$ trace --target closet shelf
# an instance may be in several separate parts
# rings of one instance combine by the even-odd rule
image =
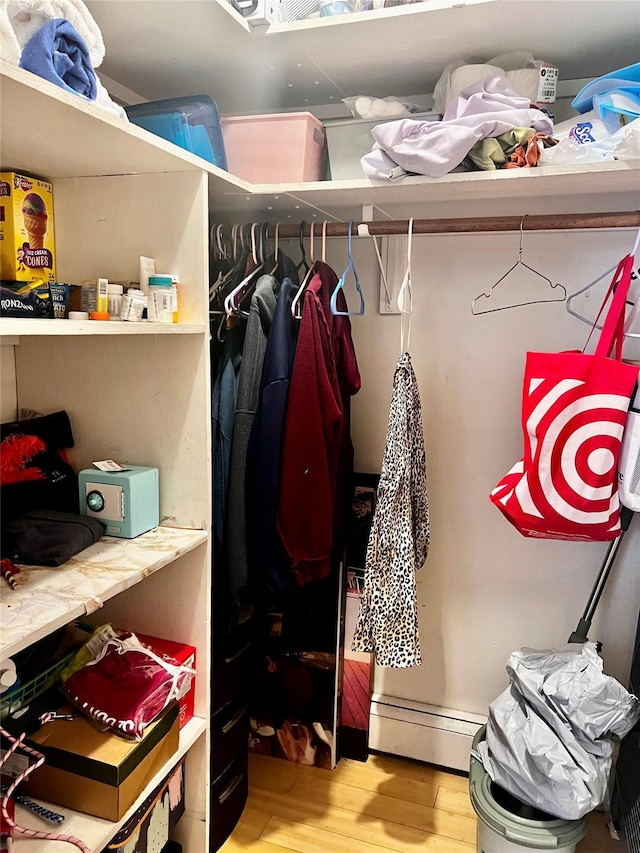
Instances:
[[[210,207],[219,222],[232,218],[259,219],[345,219],[361,215],[361,206],[453,202],[476,202],[578,197],[587,195],[628,194],[630,210],[637,206],[635,195],[640,184],[640,169],[621,162],[506,171],[451,174],[439,179],[410,177],[393,184],[362,179],[342,181],[252,185],[175,146],[72,95],[30,73],[0,60],[0,80],[2,87],[2,165],[51,179],[122,174],[198,171],[208,174]],[[61,324],[51,321],[54,334],[104,334],[164,334],[170,330],[152,331],[143,325],[109,324]],[[25,321],[2,320],[0,335],[27,334]],[[34,321],[28,333],[49,334],[47,321]],[[201,333],[201,326],[171,326],[171,333]]]
[[[112,822],[52,804],[52,809],[65,815],[65,821],[58,831],[80,838],[88,846],[92,853],[100,853],[118,831],[171,770],[205,732],[207,725],[204,719],[194,717],[181,730],[178,750],[164,766],[154,776],[149,779],[144,789],[135,802],[120,821]],[[74,849],[68,845],[63,845],[59,842],[29,839],[19,836],[14,842],[14,853],[58,853],[67,848]],[[18,805],[16,817],[20,824],[26,827],[46,831],[46,826],[28,810]]]
[[[637,208],[637,194],[640,183],[640,168],[618,161],[582,166],[568,166],[502,171],[458,173],[435,179],[423,177],[407,177],[396,183],[373,181],[365,179],[273,185],[253,185],[251,193],[232,198],[228,196],[219,202],[223,209],[237,214],[244,209],[248,219],[254,210],[263,210],[265,218],[273,220],[284,212],[295,220],[309,218],[309,209],[314,210],[317,219],[347,218],[341,211],[354,210],[363,205],[375,205],[383,209],[389,205],[455,202],[526,201],[535,199],[617,195],[617,206],[624,202],[624,196],[628,194],[628,209]],[[214,215],[221,221],[214,206]]]
[[[14,590],[3,582],[0,594],[0,623],[2,630],[0,649],[0,661],[11,656],[75,619],[97,611],[106,600],[131,587],[206,541],[208,537],[208,531],[177,528],[159,527],[132,540],[105,537],[58,568],[21,566],[17,577],[18,587]]]
[[[13,169],[51,180],[59,178],[194,171],[206,167],[210,184],[216,192],[246,191],[250,185],[215,166],[159,137],[96,106],[25,70],[0,59],[2,162],[3,170]]]
[[[292,22],[249,31],[245,21],[239,21],[228,0],[190,4],[187,13],[181,0],[166,0],[154,8],[153,38],[148,38],[150,16],[144,3],[114,3],[109,0],[87,0],[109,48],[101,72],[150,100],[201,92],[214,97],[224,115],[302,109],[333,102],[338,105],[345,95],[405,96],[430,93],[445,66],[451,61],[484,62],[517,46],[559,66],[561,80],[592,77],[636,61],[640,21],[635,3],[623,0],[558,0],[541,6],[540,0],[432,0],[388,9]],[[158,62],[160,56],[176,57],[177,62]]]
[[[129,335],[202,334],[206,329],[205,324],[163,324],[143,322],[138,323],[120,322],[68,321],[41,319],[20,319],[2,318],[0,322],[0,337],[18,337],[23,335],[34,336],[62,336]]]

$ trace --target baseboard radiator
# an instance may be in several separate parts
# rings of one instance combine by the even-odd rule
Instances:
[[[371,707],[369,745],[371,750],[392,754],[467,772],[469,768],[469,754],[473,738],[479,727],[486,722],[486,718],[470,713],[425,704],[381,694],[373,694]]]

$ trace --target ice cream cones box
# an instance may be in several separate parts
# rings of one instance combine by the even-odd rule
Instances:
[[[53,200],[53,189],[51,184],[43,180],[13,172],[1,172],[0,178],[0,271],[2,279],[25,281],[40,279],[46,282],[56,282]]]
[[[175,701],[146,729],[141,741],[128,740],[111,733],[99,731],[85,716],[78,716],[71,720],[55,719],[30,736],[28,742],[45,756],[45,763],[31,774],[24,786],[24,794],[112,821],[120,820],[138,797],[150,779],[168,763],[179,747],[179,711]],[[63,705],[58,714],[74,714],[74,708],[70,705]]]

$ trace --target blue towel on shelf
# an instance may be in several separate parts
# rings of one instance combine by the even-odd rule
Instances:
[[[21,67],[59,86],[67,91],[81,95],[90,100],[95,100],[97,96],[96,77],[85,41],[67,19],[59,18],[47,22],[32,36],[23,49],[20,61]]]

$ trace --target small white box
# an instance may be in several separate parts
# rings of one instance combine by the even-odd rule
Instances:
[[[91,313],[95,312],[108,313],[108,279],[104,278],[100,278],[93,280],[86,280],[82,282],[81,299],[81,310]]]

